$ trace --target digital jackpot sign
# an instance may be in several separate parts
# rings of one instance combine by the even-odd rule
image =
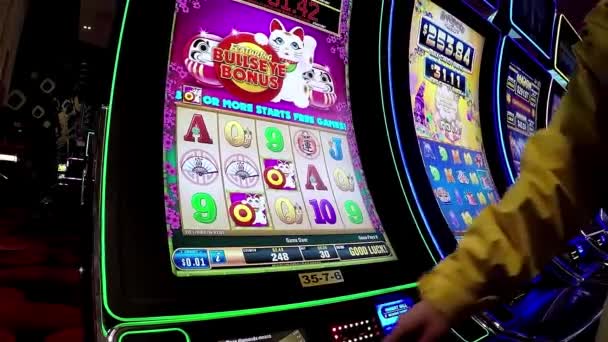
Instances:
[[[245,1],[217,0],[194,8],[178,5],[176,9],[166,94],[163,141],[165,161],[165,207],[173,272],[179,276],[251,272],[251,268],[286,270],[297,263],[300,268],[314,268],[357,263],[393,260],[395,256],[383,230],[367,189],[357,149],[347,91],[346,75],[349,1]]]
[[[521,158],[525,144],[537,129],[537,125],[539,98],[540,90],[542,85],[540,80],[530,75],[521,68],[516,63],[510,63],[508,67],[505,97],[506,97],[506,123],[508,138],[511,154],[511,158],[510,162],[515,172],[515,177],[519,177]]]
[[[498,195],[489,171],[483,147],[480,122],[479,101],[479,83],[481,63],[481,55],[484,45],[484,37],[436,4],[428,1],[422,6],[415,6],[410,36],[409,65],[410,94],[413,117],[420,150],[435,197],[445,219],[457,238],[463,234],[467,227],[485,206],[498,200]]]

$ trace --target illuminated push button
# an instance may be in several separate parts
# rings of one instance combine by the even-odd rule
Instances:
[[[209,253],[210,260],[211,264],[218,265],[225,264],[226,262],[226,255],[224,251],[225,250],[210,250]]]
[[[180,248],[175,250],[173,254],[173,262],[176,268],[183,270],[197,270],[206,269],[210,268],[209,257],[206,249],[198,249]]]

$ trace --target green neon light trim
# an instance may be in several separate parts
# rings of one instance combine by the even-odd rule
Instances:
[[[390,152],[394,167],[397,175],[401,190],[406,201],[407,206],[423,243],[433,261],[436,265],[438,262],[430,248],[423,234],[417,219],[414,213],[408,197],[405,188],[401,175],[399,171],[394,148],[390,138],[390,133],[386,110],[386,104],[384,99],[385,95],[383,89],[382,84],[384,84],[382,69],[382,58],[381,54],[382,48],[383,20],[384,22],[384,10],[385,1],[382,0],[381,5],[381,12],[378,42],[378,68],[380,84],[379,83],[380,88],[382,108],[387,140],[389,145]]]
[[[130,335],[147,334],[165,333],[168,332],[177,332],[181,333],[184,337],[185,338],[185,342],[190,342],[191,340],[189,336],[183,329],[179,328],[166,328],[162,329],[154,329],[144,330],[132,331],[128,331],[118,337],[118,342],[122,342],[125,337]]]
[[[118,325],[117,328],[120,327],[146,325],[152,323],[156,324],[179,323],[198,321],[203,321],[239,317],[278,312],[332,304],[372,297],[389,293],[417,288],[417,283],[410,284],[400,285],[386,288],[359,293],[340,296],[329,298],[306,301],[302,302],[247,309],[234,310],[208,313],[167,316],[148,317],[139,319],[134,318],[122,319],[124,321],[131,322]]]
[[[101,205],[100,212],[101,240],[100,247],[101,269],[100,284],[103,306],[110,315],[115,317],[109,307],[107,294],[106,269],[105,241],[106,219],[106,189],[107,167],[108,149],[110,137],[109,135],[111,119],[113,111],[115,88],[120,55],[124,36],[125,25],[130,4],[130,0],[126,0],[125,6],[121,23],[113,71],[109,102],[106,116],[106,120],[104,129],[102,159],[102,165],[100,185],[101,189],[100,199]],[[103,313],[100,318],[103,335],[107,337],[107,331],[104,326]]]
[[[195,320],[209,320],[251,315],[298,309],[309,307],[325,305],[380,295],[392,292],[415,288],[417,284],[413,283],[353,294],[303,302],[256,308],[217,312],[168,316],[135,317],[129,318],[117,316],[110,307],[108,300],[106,258],[106,212],[107,166],[110,136],[111,121],[113,110],[118,67],[128,12],[131,0],[127,0],[125,6],[120,30],[111,86],[111,92],[104,131],[104,140],[102,156],[102,168],[100,184],[101,190],[100,203],[101,249],[100,253],[101,263],[101,292],[103,307],[108,315],[119,321],[126,322],[149,321],[162,322],[183,322]],[[103,325],[102,318],[102,329],[105,337],[107,332]]]

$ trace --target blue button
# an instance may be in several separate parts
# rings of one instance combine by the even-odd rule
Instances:
[[[226,256],[224,250],[210,250],[209,253],[210,258],[210,262],[213,264],[225,264],[226,262]]]
[[[208,255],[206,249],[195,249],[179,248],[174,252],[173,256],[173,260],[174,264],[178,269],[185,270],[194,270],[209,269],[210,267]]]

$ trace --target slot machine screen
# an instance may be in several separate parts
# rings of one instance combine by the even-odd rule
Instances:
[[[555,53],[555,68],[567,81],[576,69],[576,57],[572,48],[577,43],[582,40],[581,39],[572,25],[568,21],[564,15],[560,15],[556,42],[557,46]]]
[[[433,189],[436,200],[449,227],[454,233],[457,239],[463,234],[466,228],[486,205],[498,200],[498,195],[489,171],[484,150],[480,122],[479,97],[479,83],[482,52],[485,40],[483,36],[437,5],[429,1],[425,6],[415,6],[410,36],[409,68],[410,92],[412,110],[420,152],[423,158],[427,175]]]
[[[549,103],[547,115],[546,120],[546,126],[550,123],[552,118],[558,110],[561,103],[562,98],[565,94],[565,90],[553,79],[551,83],[551,88],[549,94]]]
[[[511,21],[521,32],[529,40],[535,45],[549,58],[552,49],[553,39],[553,34],[556,6],[555,0],[510,0]]]
[[[204,9],[186,4],[176,9],[164,111],[165,201],[169,247],[173,271],[178,277],[280,271],[388,261],[396,258],[379,220],[366,184],[358,154],[347,92],[346,72],[349,1],[329,1],[323,6],[314,1],[290,1],[270,6],[270,2],[219,0],[204,4]],[[340,273],[330,272],[326,281],[341,282]]]
[[[508,66],[506,89],[505,93],[506,105],[506,123],[509,145],[511,153],[511,162],[515,172],[515,176],[519,177],[521,158],[524,147],[529,137],[533,135],[537,128],[537,121],[539,105],[539,96],[541,88],[541,81],[515,63],[511,61]]]

